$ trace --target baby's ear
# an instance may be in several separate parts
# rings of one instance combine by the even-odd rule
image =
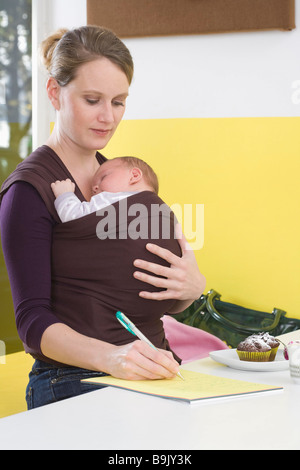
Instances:
[[[143,175],[141,169],[135,167],[131,169],[131,171],[130,184],[134,184],[140,181],[141,180]]]

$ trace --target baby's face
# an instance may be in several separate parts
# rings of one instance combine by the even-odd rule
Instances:
[[[113,161],[108,161],[102,164],[96,173],[93,179],[92,186],[92,190],[94,195],[104,191],[112,192],[131,191],[130,184],[131,170],[125,163],[118,160],[111,160]]]

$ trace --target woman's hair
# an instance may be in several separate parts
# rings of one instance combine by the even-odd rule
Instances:
[[[130,85],[132,80],[134,67],[132,58],[128,49],[122,41],[110,30],[102,27],[94,26],[85,26],[71,30],[61,29],[56,32],[43,41],[41,45],[41,55],[45,66],[50,76],[56,79],[60,86],[65,86],[75,78],[78,68],[82,65],[100,58],[104,57],[108,59],[118,66],[125,74]]]
[[[123,156],[121,157],[116,157],[112,160],[114,160],[118,159],[122,161],[131,168],[139,168],[142,172],[145,181],[153,190],[157,195],[159,190],[159,185],[158,178],[156,174],[152,168],[146,162],[139,158],[131,156]]]

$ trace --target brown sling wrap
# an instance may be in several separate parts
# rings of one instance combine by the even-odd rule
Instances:
[[[161,301],[143,299],[138,295],[141,290],[154,291],[159,290],[134,278],[133,274],[136,269],[133,265],[133,261],[138,258],[168,266],[168,263],[152,254],[145,247],[147,242],[152,242],[168,249],[181,257],[180,247],[174,235],[174,215],[157,195],[148,190],[131,196],[100,211],[66,223],[60,223],[54,205],[54,197],[50,185],[54,181],[69,178],[74,180],[58,156],[48,146],[43,146],[23,161],[4,183],[1,190],[1,196],[15,181],[27,181],[36,188],[56,222],[53,233],[52,256],[52,292],[53,312],[61,321],[82,334],[117,345],[126,344],[137,339],[119,324],[115,315],[118,309],[123,311],[150,340],[156,347],[171,350],[165,336],[161,318],[173,304],[173,300]],[[107,159],[100,154],[96,154],[100,165]],[[80,200],[85,200],[76,185],[76,194]],[[157,214],[153,222],[153,213]],[[179,358],[173,353],[176,359],[180,362]],[[165,229],[169,225],[169,232]],[[136,236],[140,234],[143,238]]]

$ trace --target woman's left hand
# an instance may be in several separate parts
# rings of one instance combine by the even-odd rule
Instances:
[[[204,290],[205,286],[205,277],[200,273],[193,250],[189,246],[182,232],[179,223],[176,227],[176,235],[182,251],[182,257],[177,256],[168,250],[160,247],[154,244],[147,244],[146,247],[150,252],[166,260],[171,265],[168,267],[138,259],[134,261],[134,266],[147,271],[161,277],[158,277],[138,271],[134,273],[135,278],[152,285],[166,290],[158,292],[150,292],[144,291],[140,292],[140,296],[146,299],[159,300],[173,299],[185,302],[181,302],[181,309],[176,308],[176,312],[184,309],[195,300],[200,297]]]

